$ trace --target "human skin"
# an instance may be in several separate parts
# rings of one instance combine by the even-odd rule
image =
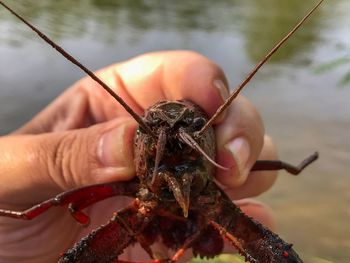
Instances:
[[[12,133],[0,138],[0,209],[23,210],[70,189],[100,183],[129,180],[135,176],[135,170],[133,162],[133,138],[137,124],[121,106],[92,79],[85,77],[69,88],[25,125]],[[110,66],[97,72],[98,76],[118,94],[122,97],[135,112],[141,115],[145,110],[156,102],[162,100],[188,99],[202,107],[210,117],[228,96],[228,85],[224,73],[215,63],[196,53],[187,51],[169,51],[146,54],[127,61]],[[231,105],[214,124],[217,142],[217,162],[231,168],[230,171],[218,170],[215,176],[217,181],[233,199],[246,199],[236,202],[245,212],[257,218],[267,226],[273,227],[273,221],[270,210],[262,204],[250,201],[249,197],[255,196],[269,189],[275,180],[276,172],[259,172],[249,173],[250,169],[257,159],[277,159],[276,150],[270,138],[264,134],[263,124],[258,113],[252,104],[242,96],[238,96]],[[129,201],[122,197],[114,197],[86,209],[91,218],[91,223],[86,229],[73,220],[66,208],[53,208],[33,221],[25,221],[0,217],[0,262],[56,262],[60,254],[93,229],[107,221],[117,209],[125,206]],[[139,248],[128,248],[123,255],[124,259],[133,260],[147,257]]]

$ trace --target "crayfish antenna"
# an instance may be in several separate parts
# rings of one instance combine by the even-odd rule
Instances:
[[[151,185],[153,186],[155,183],[157,177],[158,169],[161,159],[164,153],[166,143],[167,137],[166,139],[166,134],[164,129],[161,129],[159,134],[156,148],[156,155],[154,168],[152,178]]]
[[[20,20],[36,33],[37,33],[39,37],[49,44],[67,59],[78,67],[88,75],[95,81],[117,101],[138,123],[145,131],[148,134],[155,138],[157,137],[150,128],[137,113],[134,112],[123,99],[119,96],[106,84],[90,70],[83,65],[71,55],[61,47],[53,41],[46,35],[33,25],[26,20],[12,9],[0,0],[0,4],[9,11]]]
[[[304,16],[290,32],[276,44],[268,54],[259,62],[247,76],[242,83],[238,85],[234,91],[230,96],[218,109],[215,113],[202,128],[198,133],[197,131],[197,136],[200,136],[209,126],[213,124],[214,120],[227,108],[238,95],[241,91],[249,82],[258,71],[276,51],[298,30],[301,26],[311,15],[322,3],[325,0],[321,0]]]
[[[216,167],[220,169],[228,171],[230,168],[225,167],[215,162],[200,146],[189,134],[184,131],[185,130],[180,129],[179,134],[180,137],[184,143],[185,143],[192,148],[200,153],[211,163]]]

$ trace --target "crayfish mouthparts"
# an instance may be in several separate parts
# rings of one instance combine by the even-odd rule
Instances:
[[[184,174],[182,178],[182,185],[173,177],[167,175],[165,176],[165,180],[167,181],[169,188],[173,193],[174,196],[178,204],[181,208],[183,212],[183,215],[186,219],[188,216],[188,214],[190,202],[190,195],[191,185],[193,178],[193,176],[189,174]]]

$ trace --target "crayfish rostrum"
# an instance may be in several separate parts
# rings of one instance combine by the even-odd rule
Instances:
[[[155,262],[177,262],[186,249],[192,249],[194,255],[205,257],[212,257],[222,252],[224,240],[228,240],[248,261],[265,263],[274,262],[303,262],[290,245],[262,225],[243,213],[216,184],[213,179],[215,169],[230,169],[215,162],[216,149],[214,132],[211,125],[218,115],[223,112],[260,68],[271,56],[301,25],[322,2],[322,0],[263,58],[253,70],[209,120],[204,112],[195,104],[186,100],[158,102],[147,110],[143,118],[139,116],[116,94],[94,74],[46,36],[1,1],[0,4],[15,15],[64,56],[83,70],[108,92],[130,113],[139,124],[135,137],[135,161],[137,177],[127,182],[116,182],[89,186],[68,191],[22,212],[4,210],[0,210],[0,216],[22,219],[32,219],[43,213],[52,206],[67,206],[74,219],[83,224],[89,224],[89,217],[81,210],[97,202],[113,196],[122,195],[135,198],[130,205],[114,214],[109,222],[103,225],[75,244],[73,248],[62,254],[59,262],[103,263],[118,262],[118,257],[125,248],[137,241]],[[319,156],[315,153],[306,158],[300,165],[295,166],[279,161],[256,161],[251,170],[275,170],[284,169],[293,174],[298,174]],[[168,249],[176,251],[171,258],[153,252],[152,245],[156,242],[162,242]]]

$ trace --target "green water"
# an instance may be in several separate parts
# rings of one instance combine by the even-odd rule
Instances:
[[[347,61],[350,51],[350,2],[344,0],[326,2],[313,18],[281,49],[248,86],[244,93],[254,103],[261,113],[265,122],[267,132],[277,141],[281,158],[295,163],[316,149],[321,153],[321,159],[297,179],[282,173],[273,189],[259,197],[274,209],[278,223],[278,233],[286,240],[295,244],[295,248],[310,262],[315,258],[338,262],[350,262],[350,164],[350,84],[339,87],[339,83],[350,70],[350,65]],[[77,0],[73,1],[25,0],[16,1],[6,0],[9,4],[67,49],[92,70],[120,61],[142,53],[158,50],[187,49],[199,52],[218,63],[225,71],[232,87],[239,83],[255,64],[290,28],[316,2],[309,0],[255,0],[247,1],[225,0],[211,1],[207,0],[185,1],[139,0]],[[84,75],[67,62],[4,10],[0,8],[0,133],[4,134],[20,126],[72,83]],[[320,71],[320,66],[343,58],[343,64],[337,67],[331,65]]]

